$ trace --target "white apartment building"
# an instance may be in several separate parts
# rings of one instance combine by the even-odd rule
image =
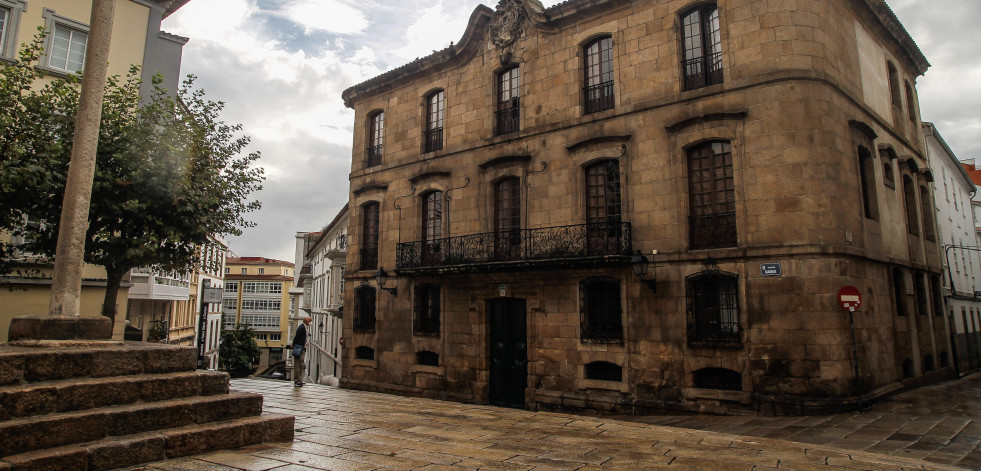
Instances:
[[[938,232],[943,248],[945,299],[950,322],[955,334],[955,360],[960,374],[976,369],[981,363],[981,339],[978,334],[981,320],[981,255],[978,240],[973,198],[977,193],[977,188],[969,174],[932,123],[923,124],[931,170],[936,180],[935,187]]]

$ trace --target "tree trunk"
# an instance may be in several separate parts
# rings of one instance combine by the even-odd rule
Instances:
[[[122,279],[129,269],[124,269],[113,267],[105,267],[107,276],[107,281],[103,306],[102,315],[110,319],[115,326],[117,311],[116,302]]]

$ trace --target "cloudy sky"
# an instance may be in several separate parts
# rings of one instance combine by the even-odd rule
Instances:
[[[330,221],[347,200],[354,112],[344,107],[340,95],[348,87],[460,40],[471,12],[479,4],[495,7],[495,0],[193,0],[164,22],[165,31],[192,38],[184,49],[182,72],[198,75],[198,83],[213,99],[227,102],[224,118],[227,122],[242,123],[255,148],[261,151],[267,179],[258,197],[263,203],[262,210],[250,216],[258,225],[229,240],[231,249],[240,256],[262,256],[293,261],[295,232],[317,230]],[[981,16],[981,0],[887,0],[933,65],[917,83],[923,120],[933,121],[961,161],[981,156],[981,58],[976,22]],[[561,0],[542,0],[547,8]]]

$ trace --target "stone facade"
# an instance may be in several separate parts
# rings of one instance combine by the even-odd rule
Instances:
[[[952,376],[935,222],[930,221],[933,195],[913,83],[930,66],[884,2],[873,0],[720,0],[716,2],[597,0],[570,0],[545,10],[535,1],[504,0],[494,10],[478,6],[460,43],[344,91],[345,103],[356,111],[352,169],[343,386],[531,408],[583,408],[634,411],[657,407],[717,411],[754,409],[763,413],[795,413],[851,407],[900,388]],[[838,305],[837,292],[845,285],[857,286],[863,297],[851,328],[849,313]],[[377,290],[378,268],[393,276],[397,294]],[[635,274],[636,251],[652,262],[642,279]],[[763,273],[762,264],[779,264],[779,273]],[[705,33],[690,42],[692,28]]]

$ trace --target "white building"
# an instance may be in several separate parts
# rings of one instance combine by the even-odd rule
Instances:
[[[199,249],[199,264],[191,286],[195,292],[191,299],[198,300],[204,300],[203,291],[206,285],[213,289],[223,290],[225,266],[225,261],[228,250],[228,244],[224,239],[211,237],[209,243]],[[206,330],[202,339],[200,331],[201,324],[200,313],[196,316],[197,322],[195,329],[196,341],[195,345],[200,349],[202,341],[204,345],[203,353],[204,357],[203,367],[207,369],[218,369],[218,350],[222,328],[222,303],[208,303],[204,325]],[[201,306],[200,302],[194,302],[194,306]]]
[[[923,123],[927,150],[932,173],[937,180],[935,186],[938,233],[944,249],[943,255],[946,306],[956,337],[955,357],[958,369],[962,373],[976,369],[981,363],[981,339],[978,334],[981,320],[981,263],[973,198],[977,195],[977,189],[969,174],[932,123]]]
[[[126,315],[128,322],[126,340],[151,341],[171,342],[171,330],[175,319],[175,315],[190,298],[189,293],[191,274],[157,269],[150,267],[142,267],[131,270],[132,286],[129,291]]]

